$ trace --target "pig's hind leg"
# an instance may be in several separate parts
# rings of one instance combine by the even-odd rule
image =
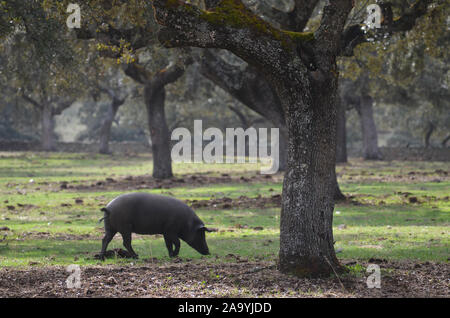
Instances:
[[[114,236],[117,232],[113,231],[105,231],[105,235],[102,240],[102,248],[99,256],[100,258],[100,259],[104,260],[104,256],[108,245]]]
[[[126,231],[128,232],[121,232],[121,233],[123,240],[123,244],[125,248],[126,248],[133,258],[138,258],[138,256],[133,249],[131,243],[131,238],[132,232],[130,231]]]
[[[169,254],[170,257],[174,257],[178,256],[180,248],[180,240],[175,236],[171,236],[166,234],[165,233],[164,238]],[[173,250],[173,246],[171,245],[175,245],[175,250]]]

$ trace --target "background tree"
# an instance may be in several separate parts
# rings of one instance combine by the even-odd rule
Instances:
[[[61,30],[58,21],[49,17],[38,2],[25,3],[21,1],[1,2],[0,31],[1,38],[0,47],[0,53],[3,57],[1,67],[3,86],[9,88],[9,92],[13,91],[18,96],[38,110],[42,116],[40,120],[42,148],[46,150],[55,150],[54,117],[70,106],[74,102],[77,91],[80,87],[76,80],[76,74],[74,70],[76,51],[76,47],[63,40],[66,36]],[[14,24],[14,27],[6,27],[5,23]]]
[[[129,81],[125,75],[117,65],[111,65],[110,60],[101,58],[95,54],[95,60],[92,61],[88,67],[87,78],[91,88],[90,93],[94,98],[94,100],[99,100],[102,96],[106,96],[109,100],[108,106],[105,112],[103,112],[101,122],[96,124],[93,132],[99,136],[99,152],[105,154],[110,154],[109,144],[111,133],[111,128],[117,113],[119,109],[130,95],[138,93],[136,87]]]
[[[388,146],[420,146],[421,143],[426,146],[431,142],[426,138],[436,134],[443,140],[448,134],[448,117],[444,111],[448,97],[448,52],[444,48],[448,46],[449,40],[446,18],[449,10],[443,1],[435,1],[429,8],[427,18],[417,20],[417,25],[411,30],[405,33],[394,34],[384,41],[373,41],[356,47],[353,57],[340,59],[341,72],[344,78],[341,84],[341,95],[347,101],[347,105],[369,105],[364,113],[362,108],[356,110],[360,114],[370,114],[375,112],[378,117],[378,123],[385,132],[385,139]],[[376,144],[377,136],[373,119],[369,115],[365,121],[360,115],[361,124],[369,123],[363,126],[363,136],[364,156],[377,158],[380,153]],[[401,5],[397,9],[400,14],[404,14],[407,10]],[[350,125],[351,135],[355,135],[353,125]]]

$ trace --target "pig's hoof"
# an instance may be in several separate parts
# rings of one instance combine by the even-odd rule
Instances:
[[[94,258],[102,261],[105,261],[105,255],[103,254],[98,254],[94,256]]]
[[[135,254],[131,257],[134,259],[138,259],[139,257],[139,255]]]

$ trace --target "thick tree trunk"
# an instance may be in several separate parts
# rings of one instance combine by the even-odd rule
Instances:
[[[337,99],[337,133],[336,131],[337,139],[337,146],[336,159],[336,163],[346,163],[348,160],[347,154],[346,139],[346,119],[345,108],[344,104],[339,96]]]
[[[165,87],[151,81],[145,86],[145,102],[147,110],[150,135],[152,144],[153,162],[153,177],[161,179],[170,178],[173,176],[172,169],[172,164],[170,146],[170,135],[166,120],[164,105],[165,106]]]
[[[41,127],[42,133],[41,137],[42,149],[45,151],[52,151],[56,149],[56,138],[54,130],[55,126],[54,116],[51,105],[45,105],[42,107],[41,120]]]
[[[336,119],[335,96],[337,79],[329,79],[326,89],[310,89],[305,93],[304,89],[293,95],[291,90],[286,89],[278,91],[286,108],[287,123],[289,131],[288,160],[288,168],[284,178],[280,231],[280,242],[279,265],[282,272],[294,274],[298,276],[316,276],[327,275],[341,269],[335,254],[332,230],[332,224],[334,204],[334,197],[336,190],[335,166],[336,148]],[[294,109],[291,105],[298,105]]]
[[[105,154],[109,154],[110,152],[109,148],[109,144],[111,132],[111,128],[115,117],[119,108],[123,103],[123,100],[121,100],[114,98],[108,110],[108,112],[102,124],[102,126],[100,130],[100,140],[99,153]]]
[[[367,95],[361,97],[359,107],[358,105],[357,109],[360,119],[361,124],[363,139],[363,155],[364,159],[369,160],[382,160],[382,156],[380,151],[378,147],[378,139],[376,125],[374,120],[373,111],[373,98]]]

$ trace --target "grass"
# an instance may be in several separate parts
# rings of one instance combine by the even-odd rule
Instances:
[[[125,156],[108,156],[93,154],[6,152],[0,154],[0,227],[8,227],[11,231],[0,231],[0,238],[7,235],[0,245],[0,266],[32,266],[77,264],[90,265],[99,263],[93,257],[101,248],[102,226],[97,221],[103,214],[98,210],[118,194],[134,189],[104,190],[93,188],[88,191],[60,188],[61,180],[73,185],[92,182],[110,177],[118,179],[128,176],[150,175],[152,165],[149,155]],[[353,159],[349,164],[338,167],[341,187],[344,193],[352,197],[351,201],[336,204],[334,219],[334,233],[338,258],[365,260],[372,258],[403,260],[448,262],[450,206],[448,199],[450,186],[449,177],[441,172],[448,171],[448,163],[432,162],[366,162]],[[255,208],[205,209],[195,210],[208,227],[217,228],[218,232],[209,233],[207,239],[212,255],[204,257],[182,242],[180,257],[195,262],[223,262],[235,260],[240,257],[252,259],[275,260],[279,249],[279,208],[269,207]],[[226,197],[234,199],[243,195],[248,197],[267,196],[281,193],[282,188],[281,181],[258,181],[205,185],[189,185],[165,189],[153,189],[137,190],[174,196],[181,199],[198,200]],[[233,177],[252,176],[258,173],[258,166],[253,164],[226,165],[196,164],[174,164],[174,171],[178,178],[186,174],[201,174],[216,176],[226,173]],[[122,264],[169,260],[162,236],[137,236],[133,240],[133,246],[140,256],[140,260],[118,259],[108,259],[104,264]],[[121,238],[118,234],[108,248],[122,248]]]

